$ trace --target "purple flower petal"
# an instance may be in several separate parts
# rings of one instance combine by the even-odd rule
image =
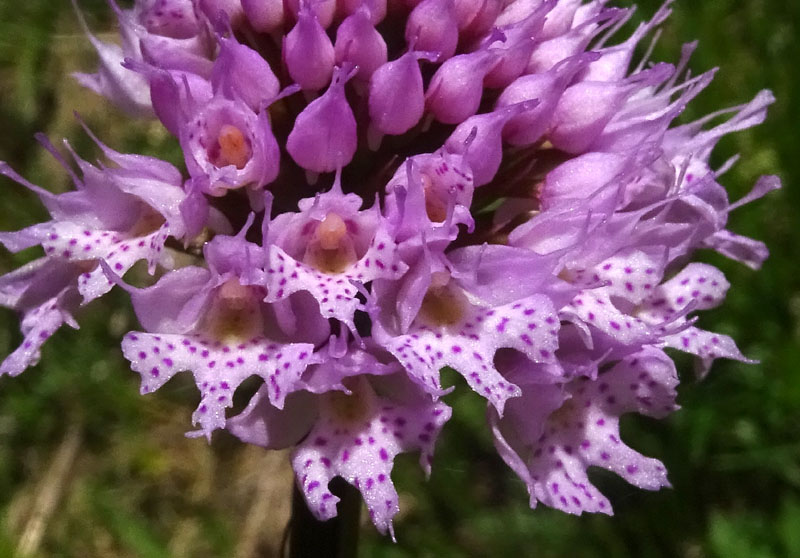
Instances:
[[[328,484],[337,474],[360,490],[368,507],[370,518],[381,533],[393,533],[392,518],[398,511],[398,497],[391,479],[394,458],[398,453],[420,450],[421,454],[420,462],[429,467],[435,440],[443,425],[450,417],[450,408],[439,402],[433,402],[423,393],[418,393],[413,400],[400,403],[376,395],[368,381],[362,377],[354,387],[352,396],[334,392],[321,397],[319,419],[304,441],[297,445],[292,455],[292,463],[301,490],[311,511],[321,521],[335,516],[337,499],[328,489]]]
[[[308,365],[314,362],[313,345],[302,343],[277,343],[262,337],[256,337],[243,342],[226,343],[212,340],[202,335],[153,334],[134,331],[125,337],[122,344],[123,354],[131,363],[133,369],[142,375],[141,390],[143,394],[157,390],[177,372],[188,370],[192,372],[201,395],[201,401],[193,416],[193,424],[200,425],[200,433],[210,438],[212,431],[225,426],[225,409],[232,406],[234,390],[247,378],[253,375],[261,376],[268,387],[268,396],[271,404],[282,409],[286,395],[295,390],[300,377]]]
[[[562,394],[560,386],[531,385],[524,388],[522,397],[510,403],[506,416],[499,423],[495,417],[495,435],[503,456],[513,468],[520,468],[519,451],[527,458],[528,470],[524,480],[530,483],[531,505],[539,501],[568,513],[596,512],[612,514],[610,502],[589,482],[586,469],[590,466],[598,466],[615,472],[637,487],[653,491],[669,485],[663,464],[655,459],[645,457],[621,442],[619,431],[619,416],[627,412],[637,412],[661,418],[676,409],[675,402],[677,375],[672,361],[660,350],[648,348],[626,358],[595,380],[581,379],[571,382]],[[524,449],[522,444],[531,444]]]
[[[558,343],[557,335],[559,324],[550,301],[541,295],[527,297],[516,302],[492,308],[473,307],[466,299],[455,292],[458,287],[454,285],[428,291],[417,318],[405,334],[391,336],[385,332],[376,332],[378,339],[403,365],[410,377],[433,394],[442,394],[439,371],[449,365],[462,375],[473,390],[485,397],[502,413],[507,398],[520,396],[520,389],[501,375],[494,366],[495,352],[501,348],[512,348],[521,352],[534,362],[548,362],[553,360]]]

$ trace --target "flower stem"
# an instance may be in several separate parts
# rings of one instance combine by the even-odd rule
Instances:
[[[361,500],[358,490],[337,476],[330,484],[331,492],[340,498],[337,516],[327,521],[318,521],[309,510],[302,495],[295,483],[293,492],[292,515],[288,526],[289,532],[289,547],[287,557],[292,558],[314,558],[319,557],[344,558],[355,558],[357,554]]]

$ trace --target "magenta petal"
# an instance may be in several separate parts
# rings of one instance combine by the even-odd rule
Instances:
[[[695,370],[699,377],[705,376],[716,358],[724,358],[751,363],[756,362],[747,358],[741,353],[733,339],[726,335],[707,331],[694,327],[690,327],[682,332],[664,337],[664,346],[680,350],[695,355],[698,359]]]
[[[692,310],[700,310],[714,308],[722,302],[730,285],[721,272],[712,266],[700,263],[691,263],[669,280],[660,285],[653,291],[650,298],[641,310],[642,315],[651,320],[664,319],[691,305]]]
[[[568,513],[579,514],[586,512],[612,513],[610,503],[588,479],[587,468],[597,466],[613,471],[638,488],[653,490],[669,486],[663,464],[658,460],[645,457],[623,443],[619,431],[619,417],[625,412],[637,412],[660,418],[675,410],[675,388],[678,382],[674,364],[663,352],[649,347],[624,359],[594,380],[583,378],[569,383],[564,391],[562,387],[536,384],[525,386],[522,397],[509,403],[508,412],[502,420],[493,419],[496,442],[502,449],[501,454],[513,469],[519,470],[523,462],[528,467],[520,476],[528,483],[532,507],[538,501]]]
[[[753,269],[758,269],[768,257],[769,252],[766,246],[763,242],[754,240],[743,236],[732,233],[726,230],[722,230],[712,235],[704,241],[705,246],[710,248],[729,258],[739,261]]]
[[[155,284],[147,288],[131,291],[131,300],[138,320],[143,327],[149,331],[168,331],[172,333],[187,333],[197,326],[209,299],[210,290],[207,286],[212,278],[208,269],[192,266],[187,266],[166,274]]]
[[[456,324],[438,327],[427,326],[418,319],[405,334],[393,336],[381,331],[376,332],[379,340],[403,365],[411,378],[434,395],[441,394],[439,371],[447,365],[460,373],[475,391],[488,399],[501,415],[507,399],[519,396],[519,388],[499,373],[493,364],[496,351],[501,348],[512,348],[524,354],[534,362],[552,362],[557,344],[557,335],[559,324],[549,300],[540,295],[534,295],[516,302],[492,308],[476,308],[464,309],[464,315]]]
[[[332,274],[321,272],[309,265],[294,260],[276,246],[271,246],[268,264],[266,285],[268,292],[267,301],[274,302],[287,297],[297,291],[307,291],[319,302],[321,314],[327,318],[336,318],[355,331],[354,312],[362,307],[357,297],[358,290],[353,283],[367,283],[375,279],[384,278],[396,279],[405,271],[406,265],[400,261],[396,253],[396,246],[385,230],[379,229],[364,256],[342,273]]]
[[[241,100],[230,100],[217,96],[181,128],[180,138],[188,170],[192,177],[200,180],[199,185],[204,186],[206,193],[217,196],[223,195],[227,189],[237,188],[248,185],[260,187],[274,180],[278,173],[280,152],[277,142],[272,132],[267,110],[257,114]]]

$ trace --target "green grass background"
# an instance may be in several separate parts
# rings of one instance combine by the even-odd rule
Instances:
[[[395,474],[403,510],[396,523],[398,544],[378,536],[370,526],[363,529],[361,555],[381,557],[706,557],[737,558],[800,557],[800,283],[798,210],[800,206],[800,75],[798,71],[800,3],[783,0],[679,0],[655,53],[655,60],[675,61],[683,41],[701,40],[691,65],[695,73],[721,65],[717,79],[686,111],[684,122],[724,106],[746,102],[761,88],[772,88],[778,99],[764,126],[723,139],[716,154],[718,162],[739,151],[744,158],[722,179],[734,199],[744,194],[761,173],[778,173],[785,188],[731,216],[732,230],[767,241],[773,255],[760,272],[708,255],[701,256],[720,266],[734,285],[723,308],[704,314],[700,325],[735,336],[745,354],[762,361],[758,366],[719,361],[703,383],[694,381],[687,359],[678,359],[682,369],[681,411],[661,423],[631,416],[623,421],[623,433],[633,447],[666,462],[674,488],[656,493],[641,492],[602,471],[593,476],[615,505],[616,516],[569,516],[544,508],[529,510],[524,487],[501,462],[491,447],[479,398],[463,390],[448,401],[457,408],[441,439],[431,480],[425,483],[412,458],[401,457]],[[62,331],[47,344],[41,364],[15,379],[0,378],[0,556],[13,556],[21,544],[38,557],[177,557],[270,556],[275,553],[286,518],[290,477],[283,455],[266,455],[220,433],[211,445],[182,437],[198,396],[190,378],[177,378],[155,395],[139,397],[137,376],[126,367],[117,348],[120,335],[135,325],[124,298],[115,293],[93,304],[82,318],[82,331]],[[156,124],[127,121],[96,96],[77,87],[67,73],[93,69],[94,58],[66,0],[0,1],[0,156],[35,182],[57,191],[67,187],[66,177],[31,137],[37,130],[68,139],[89,160],[99,155],[71,117],[75,108],[111,146],[181,161],[177,145]],[[0,180],[0,229],[16,229],[46,216],[29,193],[6,179]],[[112,31],[110,11],[102,0],[81,0],[92,29]],[[0,312],[0,354],[6,355],[19,341],[15,315]],[[0,252],[0,273],[33,256],[14,256]],[[658,1],[640,1],[641,17],[654,13]]]

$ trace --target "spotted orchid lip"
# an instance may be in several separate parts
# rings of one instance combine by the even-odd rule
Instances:
[[[669,0],[625,40],[614,39],[634,12],[596,0],[413,0],[157,0],[137,0],[132,10],[117,10],[122,44],[105,44],[85,29],[101,60],[98,72],[75,77],[131,114],[154,116],[180,141],[187,173],[158,158],[117,152],[96,140],[109,163],[92,165],[71,151],[77,171],[46,138],[38,138],[72,177],[76,191],[55,194],[29,182],[2,162],[0,172],[37,194],[50,214],[49,221],[0,235],[0,243],[15,252],[39,246],[43,257],[0,277],[0,303],[22,314],[23,343],[0,364],[0,374],[16,375],[37,362],[43,345],[64,323],[77,328],[74,311],[118,286],[129,295],[142,328],[124,336],[121,351],[141,378],[141,393],[152,393],[177,373],[191,372],[202,398],[191,419],[202,437],[224,428],[247,443],[289,449],[299,488],[317,519],[334,517],[337,499],[327,484],[338,475],[361,491],[375,527],[390,535],[400,502],[390,474],[398,454],[418,451],[422,468],[429,473],[436,439],[451,414],[440,372],[451,367],[488,405],[488,421],[499,455],[525,483],[531,499],[569,513],[611,513],[611,504],[587,476],[588,467],[599,466],[646,490],[669,486],[664,466],[623,443],[619,416],[632,412],[660,418],[675,410],[678,375],[666,348],[693,354],[703,374],[718,357],[748,362],[731,337],[698,328],[696,313],[721,305],[731,285],[715,266],[690,262],[696,249],[708,247],[757,269],[767,256],[766,246],[726,229],[729,212],[781,186],[776,176],[762,177],[748,195],[732,204],[718,180],[727,167],[712,169],[712,151],[722,136],[761,123],[774,97],[764,90],[747,103],[680,126],[674,120],[713,79],[714,70],[693,76],[685,71],[694,45],[686,45],[677,66],[637,58],[637,48],[671,13]],[[237,387],[253,375],[264,383],[242,412],[228,417]],[[123,276],[141,260],[152,278],[145,288],[131,287]]]

